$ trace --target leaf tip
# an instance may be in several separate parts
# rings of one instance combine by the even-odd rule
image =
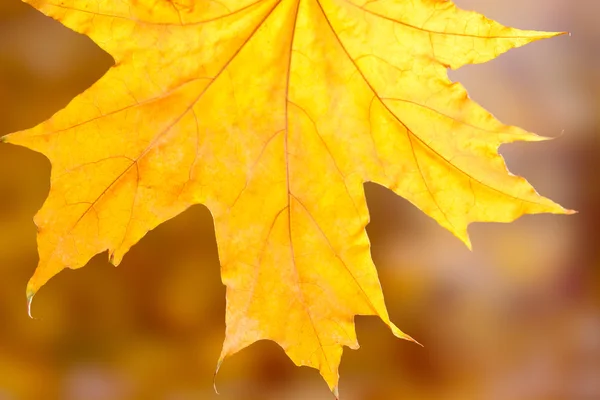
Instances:
[[[462,228],[464,229],[458,230],[453,230],[452,232],[460,241],[464,243],[468,250],[473,251],[473,248],[471,240],[467,231],[466,227]]]
[[[220,394],[217,388],[216,381],[217,376],[223,361],[223,358],[221,357],[218,362],[214,373],[213,376],[213,386],[214,392],[218,395]]]
[[[339,400],[339,390],[337,385],[332,388],[332,392],[335,397],[336,400]]]
[[[400,330],[395,324],[391,323],[390,322],[390,327],[392,331],[393,334],[398,338],[410,341],[415,343],[422,347],[424,347],[423,345],[409,335]]]
[[[552,208],[549,212],[553,214],[572,215],[577,214],[580,212],[577,210],[569,209],[564,207],[560,204],[554,203]]]
[[[35,319],[32,315],[32,310],[31,312],[33,299],[35,295],[35,292],[32,290],[28,288],[26,292],[27,300],[27,312],[30,319]]]
[[[404,334],[403,339],[410,341],[422,347],[425,347],[422,344],[415,339],[408,335]]]
[[[110,251],[109,254],[108,260],[109,264],[110,264],[115,267],[118,267],[122,259],[122,256],[118,257],[116,256],[114,251]]]
[[[562,129],[560,133],[558,135],[554,136],[546,136],[538,135],[531,133],[529,138],[525,139],[528,141],[545,141],[554,140],[563,137],[565,133],[565,129]]]
[[[571,36],[571,32],[566,31],[562,31],[560,32],[556,32],[551,35],[552,36],[561,36],[566,35]]]
[[[544,39],[556,37],[566,35],[571,36],[571,33],[566,31],[562,31],[558,32],[539,32],[540,34],[539,39]]]
[[[465,244],[469,251],[473,252],[473,248],[472,243],[469,237],[467,236],[466,238],[462,239],[463,243]]]

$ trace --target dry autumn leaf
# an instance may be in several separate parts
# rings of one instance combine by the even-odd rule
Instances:
[[[365,230],[369,219],[362,183],[377,182],[410,201],[470,246],[466,227],[473,221],[509,222],[524,214],[570,212],[536,193],[524,179],[510,174],[497,150],[501,143],[542,138],[500,122],[468,98],[465,88],[448,80],[446,69],[487,61],[512,48],[557,34],[509,29],[476,13],[459,10],[452,2],[440,0],[122,0],[25,0],[31,5],[73,30],[87,35],[115,58],[115,65],[96,83],[50,119],[34,128],[3,137],[4,142],[25,146],[46,155],[52,163],[51,190],[36,218],[40,262],[26,289],[28,298],[63,268],[81,268],[95,254],[108,250],[112,264],[118,265],[127,251],[153,228],[195,204],[206,204],[214,218],[223,281],[227,288],[226,338],[219,362],[261,338],[276,341],[296,364],[317,368],[331,389],[337,393],[338,371],[343,346],[358,348],[354,325],[354,315],[378,315],[398,337],[410,339],[389,320]]]

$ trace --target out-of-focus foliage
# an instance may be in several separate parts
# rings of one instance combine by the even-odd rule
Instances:
[[[512,225],[476,225],[473,254],[402,201],[377,187],[366,185],[372,221],[368,228],[391,317],[427,346],[423,349],[393,340],[375,320],[359,318],[358,333],[364,350],[346,353],[341,386],[345,399],[397,398],[397,392],[412,398],[556,399],[596,397],[599,389],[594,386],[599,370],[598,274],[594,275],[598,193],[595,118],[599,107],[592,93],[599,80],[591,43],[599,36],[589,14],[596,5],[589,3],[586,12],[576,10],[572,3],[556,1],[526,9],[523,2],[460,2],[507,24],[544,29],[553,26],[573,32],[573,37],[555,39],[559,44],[538,44],[519,54],[503,56],[489,67],[466,68],[452,75],[469,86],[472,96],[497,114],[500,119],[548,136],[566,133],[556,141],[533,145],[510,145],[502,149],[512,171],[527,176],[542,192],[582,212],[571,220],[541,217],[524,218]],[[197,206],[151,233],[130,252],[119,269],[108,267],[104,256],[94,259],[86,270],[62,273],[36,300],[35,321],[27,320],[22,289],[36,261],[35,228],[30,218],[46,197],[49,165],[45,159],[28,151],[0,148],[0,266],[3,279],[0,283],[0,394],[8,398],[122,399],[137,398],[212,398],[212,364],[219,354],[223,333],[224,291],[219,282],[216,248],[209,211]],[[3,110],[0,134],[22,129],[45,119],[99,77],[112,62],[90,42],[33,13],[19,2],[5,1],[0,7],[0,102]],[[328,398],[315,374],[297,372],[276,346],[262,342],[224,366],[218,381],[224,398]],[[556,60],[557,52],[569,56]]]

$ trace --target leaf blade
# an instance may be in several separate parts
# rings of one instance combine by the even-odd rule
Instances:
[[[196,203],[206,204],[214,218],[223,282],[227,287],[226,337],[219,362],[260,339],[277,341],[296,364],[316,367],[335,394],[343,345],[357,349],[354,315],[378,315],[397,337],[412,340],[389,320],[365,229],[369,219],[362,183],[374,181],[403,196],[471,247],[466,227],[474,221],[509,222],[524,214],[571,212],[538,194],[525,179],[510,174],[497,150],[501,144],[519,140],[535,141],[543,138],[501,123],[470,99],[462,86],[449,81],[446,68],[487,61],[510,49],[557,34],[509,29],[476,13],[459,10],[450,1],[410,1],[282,0],[207,2],[179,1],[94,2],[71,0],[55,3],[45,0],[30,0],[30,4],[74,30],[86,34],[114,57],[117,64],[99,81],[50,119],[31,129],[6,136],[2,141],[28,147],[46,155],[52,162],[51,193],[36,217],[40,263],[26,290],[29,299],[60,269],[83,267],[92,256],[107,249],[112,263],[119,264],[126,252],[150,230]]]

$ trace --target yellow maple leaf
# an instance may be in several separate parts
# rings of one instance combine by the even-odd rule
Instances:
[[[63,268],[81,268],[95,254],[108,250],[112,264],[118,265],[127,251],[153,228],[195,204],[206,204],[214,218],[223,281],[227,288],[226,338],[219,362],[261,338],[276,341],[296,364],[317,368],[332,390],[337,392],[338,370],[343,346],[357,348],[354,315],[378,315],[398,337],[410,339],[389,320],[365,230],[369,219],[362,183],[369,181],[381,184],[414,204],[470,246],[466,227],[473,221],[511,221],[526,213],[569,213],[564,208],[537,194],[524,179],[510,174],[496,149],[503,143],[543,139],[516,127],[504,125],[468,98],[465,88],[448,80],[446,68],[487,61],[512,48],[557,34],[509,29],[476,13],[459,10],[451,1],[437,0],[25,0],[31,5],[77,32],[88,35],[117,61],[106,75],[49,120],[33,128],[3,137],[3,141],[31,148],[46,155],[52,163],[51,190],[36,218],[40,262],[26,289],[28,298]]]

